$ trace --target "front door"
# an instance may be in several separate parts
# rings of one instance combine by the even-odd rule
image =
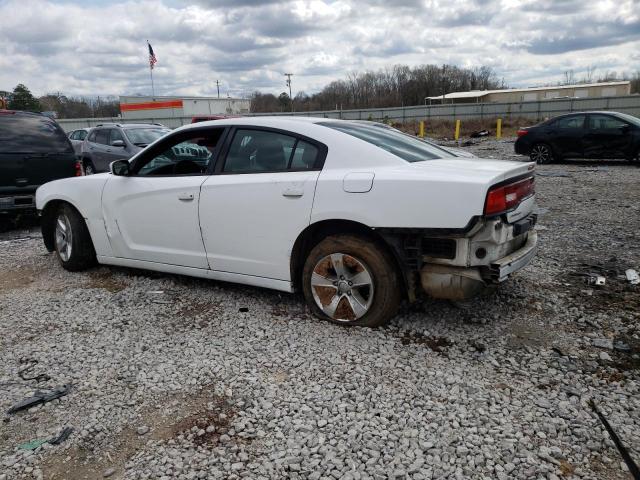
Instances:
[[[316,184],[327,148],[311,139],[302,138],[286,132],[238,126],[232,133],[224,162],[217,167],[218,172],[207,179],[202,185],[200,205],[200,219],[203,238],[211,270],[290,281],[290,256],[295,241],[300,232],[309,224]]]
[[[632,136],[630,133],[630,125],[623,121],[610,115],[604,114],[590,114],[588,132],[585,138],[586,152],[586,156],[590,158],[621,158],[631,156]]]
[[[199,214],[200,187],[208,177],[208,170],[214,157],[217,144],[224,129],[198,129],[171,135],[151,149],[143,152],[133,161],[130,176],[110,176],[103,192],[103,214],[108,235],[115,257],[188,267],[207,269],[208,263],[200,231]]]

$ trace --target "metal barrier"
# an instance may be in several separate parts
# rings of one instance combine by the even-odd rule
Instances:
[[[512,117],[529,118],[533,120],[540,120],[566,113],[594,110],[615,111],[640,117],[640,95],[591,98],[578,98],[506,103],[480,103],[429,105],[368,109],[295,112],[255,113],[247,116],[312,116],[358,120],[391,120],[401,122],[437,119],[460,120],[473,118],[486,119],[500,118],[507,119]],[[191,117],[163,117],[155,116],[132,120],[117,118],[101,118],[59,119],[58,122],[65,131],[94,126],[101,123],[159,123],[173,129],[191,122]]]

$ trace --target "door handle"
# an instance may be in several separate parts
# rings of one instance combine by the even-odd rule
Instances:
[[[287,187],[289,188],[285,188],[282,192],[282,195],[286,197],[302,197],[304,194],[304,190],[301,188],[291,187]]]
[[[194,194],[182,193],[178,195],[178,199],[182,201],[193,201],[194,199]]]

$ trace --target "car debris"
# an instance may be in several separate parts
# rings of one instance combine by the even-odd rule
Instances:
[[[490,132],[487,130],[479,130],[481,131],[472,132],[470,135],[471,138],[476,138],[485,137],[490,135]]]
[[[640,284],[640,276],[636,270],[632,269],[628,269],[625,271],[625,275],[628,282],[633,285],[637,285]]]
[[[71,385],[64,385],[48,392],[37,390],[33,396],[27,398],[8,409],[6,413],[10,415],[29,408],[52,401],[68,394],[71,389]]]
[[[606,283],[606,279],[604,276],[595,274],[589,273],[586,279],[586,283],[589,285],[594,286],[604,286]]]
[[[628,451],[615,432],[607,420],[597,407],[593,399],[589,399],[589,405],[599,418],[621,455],[631,474],[635,480],[640,480],[640,470],[631,457]]]
[[[35,440],[18,445],[18,448],[22,450],[35,450],[44,444],[48,442],[48,440],[46,439],[37,439],[39,440]]]
[[[72,427],[65,427],[58,435],[48,440],[48,444],[49,443],[53,445],[58,445],[62,443],[67,440],[74,430]]]
[[[49,439],[40,439],[34,440],[27,442],[18,445],[18,449],[31,451],[36,449],[47,443],[54,445],[58,445],[66,441],[74,430],[72,427],[65,427],[59,434]]]
[[[26,359],[21,361],[21,363],[26,363],[30,364],[23,368],[18,371],[18,375],[22,380],[26,381],[30,381],[41,382],[50,380],[51,377],[49,375],[42,373],[32,376],[28,377],[26,376],[27,372],[31,371],[40,361],[33,359]]]

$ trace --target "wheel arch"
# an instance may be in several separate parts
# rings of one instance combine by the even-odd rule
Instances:
[[[83,219],[86,224],[86,217],[79,208],[70,201],[66,199],[61,199],[58,198],[54,199],[48,200],[41,210],[41,231],[43,236],[43,240],[46,248],[49,252],[53,252],[55,249],[55,241],[54,237],[55,229],[55,215],[61,206],[67,205],[74,209]]]
[[[353,234],[371,238],[385,250],[393,260],[402,281],[405,293],[408,288],[409,282],[408,273],[397,251],[382,235],[373,228],[356,221],[343,219],[332,219],[319,221],[308,226],[299,234],[295,242],[291,253],[290,262],[291,279],[295,291],[301,291],[302,275],[305,261],[310,251],[324,239],[332,235],[341,234]]]

